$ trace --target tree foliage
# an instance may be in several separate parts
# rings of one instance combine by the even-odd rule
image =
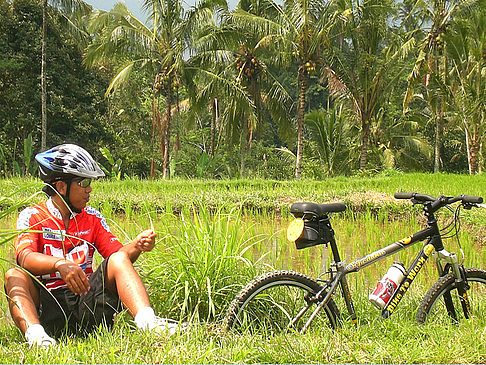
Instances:
[[[7,167],[6,173],[13,173],[13,161],[22,161],[24,140],[31,134],[33,149],[37,154],[40,148],[40,121],[41,109],[40,76],[42,11],[39,3],[31,0],[18,0],[10,2],[3,0],[0,3],[0,77],[0,136],[3,154]],[[51,8],[48,20],[48,44],[47,55],[48,111],[49,115],[48,140],[50,145],[63,142],[76,142],[95,152],[98,147],[113,140],[106,130],[105,119],[106,103],[102,95],[107,81],[107,75],[102,72],[86,69],[82,64],[82,55],[79,49],[69,36],[63,30],[58,12]]]

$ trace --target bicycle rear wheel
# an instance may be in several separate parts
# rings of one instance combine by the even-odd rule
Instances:
[[[296,331],[300,331],[315,308],[317,304],[310,299],[322,288],[319,283],[303,274],[291,271],[276,271],[259,276],[242,289],[230,305],[224,321],[226,329],[233,329],[244,332],[272,334],[277,333],[291,329]],[[336,328],[340,317],[339,311],[335,303],[331,298],[312,323],[312,327],[323,326]],[[289,324],[306,305],[308,309],[296,323],[289,329]]]
[[[455,281],[455,277],[451,272],[437,281],[430,289],[424,298],[417,312],[417,320],[419,323],[430,322],[442,323],[447,320],[457,322],[464,318],[464,313],[461,304],[459,295]],[[467,293],[470,304],[470,318],[479,317],[483,317],[486,310],[486,271],[479,269],[469,268],[465,270],[467,282],[470,288]],[[452,313],[448,313],[445,301],[449,299],[454,309]],[[448,298],[450,293],[450,299]]]

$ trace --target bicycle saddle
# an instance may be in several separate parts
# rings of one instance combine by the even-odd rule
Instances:
[[[346,210],[346,205],[342,203],[321,204],[309,202],[298,202],[291,205],[290,211],[293,216],[297,218],[310,214],[319,218],[324,217],[329,213],[334,212],[341,212]]]

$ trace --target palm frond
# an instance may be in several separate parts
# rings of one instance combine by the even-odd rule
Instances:
[[[135,62],[129,62],[129,64],[123,67],[115,76],[110,83],[105,93],[105,97],[107,97],[113,92],[124,82],[128,79],[133,68],[135,64]]]

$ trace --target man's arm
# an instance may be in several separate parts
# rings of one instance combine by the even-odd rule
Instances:
[[[29,248],[26,248],[19,253],[18,258],[19,265],[34,275],[41,275],[59,272],[63,281],[67,284],[68,288],[75,294],[86,294],[90,287],[85,273],[80,266],[68,260],[62,258],[51,256],[36,252]]]
[[[119,251],[123,251],[127,253],[132,263],[135,262],[141,253],[150,251],[154,248],[155,244],[155,240],[156,234],[153,230],[149,229],[151,230],[146,230],[142,232],[130,243],[122,247]]]

